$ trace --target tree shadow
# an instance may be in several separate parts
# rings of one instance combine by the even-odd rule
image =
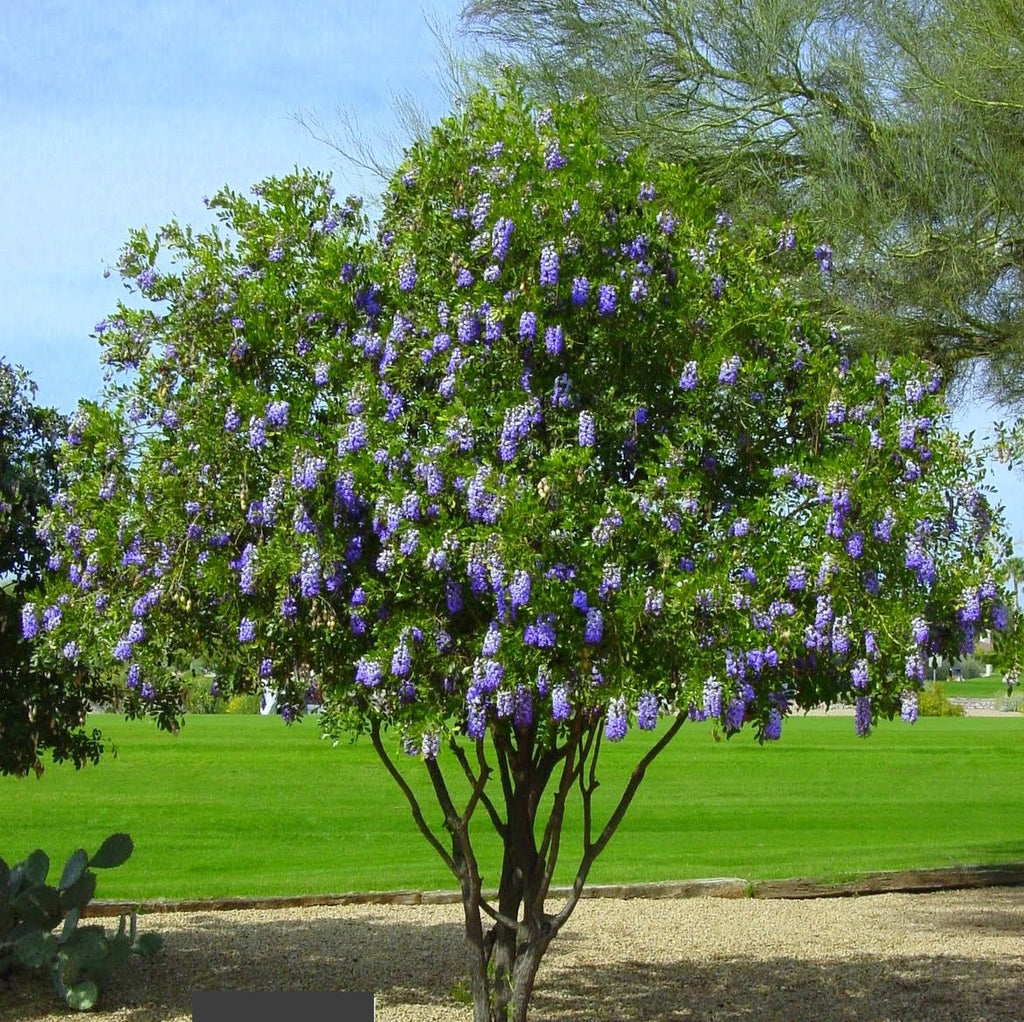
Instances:
[[[99,1013],[88,1016],[94,1022],[106,1018],[127,1022],[158,1022],[191,1017],[191,996],[194,991],[252,990],[371,991],[392,1003],[443,1006],[457,1003],[453,995],[465,971],[462,923],[415,924],[392,921],[385,912],[358,918],[301,918],[294,914],[274,920],[243,912],[211,913],[197,915],[188,929],[177,929],[173,917],[140,916],[140,933],[164,932],[166,945],[155,957],[132,956],[106,987]],[[0,980],[0,1021],[53,1022],[67,1018],[48,981],[19,973],[5,991]]]
[[[817,961],[790,958],[724,957],[702,961],[682,960],[668,963],[616,962],[603,969],[570,967],[540,975],[531,1022],[649,1022],[655,1020],[697,1022],[933,1022],[940,1019],[961,1022],[1018,1022],[1021,1017],[1020,960],[993,962],[968,958],[923,955],[887,958],[871,956]]]
[[[643,1022],[654,1019],[712,1022],[915,1022],[940,1019],[961,1022],[1017,1022],[1022,1017],[1020,994],[1021,955],[890,954],[880,934],[878,953],[831,953],[827,943],[807,957],[744,951],[741,931],[729,949],[711,944],[649,949],[667,961],[643,961],[643,936],[629,948],[611,948],[597,964],[581,964],[578,958],[593,943],[585,926],[569,926],[553,945],[539,975],[531,1017],[534,1022]],[[167,1022],[191,1019],[191,993],[206,990],[309,990],[372,991],[378,998],[378,1019],[469,1020],[472,1012],[458,989],[466,976],[461,906],[450,906],[419,921],[387,906],[368,906],[356,916],[331,917],[331,909],[295,910],[268,915],[255,912],[201,913],[189,917],[143,916],[141,931],[165,933],[165,949],[154,958],[133,957],[109,985],[99,1013],[90,1016],[91,1022]],[[988,909],[965,901],[964,908],[915,906],[900,921],[907,931],[925,930],[942,942],[943,934],[977,932],[979,941],[1024,933],[1024,900],[1017,891],[987,900]],[[0,1021],[55,1022],[69,1018],[47,983],[19,975],[6,990],[0,980]]]

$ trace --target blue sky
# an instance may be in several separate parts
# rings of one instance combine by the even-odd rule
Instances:
[[[377,189],[371,178],[360,177],[296,121],[316,114],[327,128],[340,130],[339,107],[352,113],[368,141],[394,133],[393,93],[409,93],[436,119],[448,106],[438,70],[441,55],[429,23],[454,26],[462,0],[433,0],[426,9],[404,0],[252,0],[244,4],[219,0],[53,0],[9,0],[0,13],[0,353],[29,370],[38,385],[38,401],[70,411],[80,397],[96,397],[103,381],[92,326],[111,312],[122,293],[116,274],[103,278],[133,226],[155,228],[173,217],[183,222],[206,223],[202,198],[226,184],[240,190],[265,177],[301,166],[335,170],[337,192],[369,195]],[[993,475],[1019,550],[1024,549],[1024,480],[999,469]],[[975,400],[958,417],[963,426],[984,433],[995,414]]]

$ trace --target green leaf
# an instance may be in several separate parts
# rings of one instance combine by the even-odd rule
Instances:
[[[125,833],[117,833],[108,837],[87,864],[94,868],[114,868],[126,862],[134,850],[134,845],[129,835]]]
[[[78,928],[61,949],[61,955],[69,965],[74,967],[76,975],[90,972],[100,967],[106,962],[109,952],[107,934],[102,926],[91,925]]]
[[[68,859],[63,870],[59,884],[59,889],[63,891],[69,888],[79,880],[88,866],[88,856],[84,849],[78,849]]]
[[[147,956],[157,953],[163,946],[163,939],[162,935],[153,933],[149,933],[141,935],[137,938],[131,949],[135,953]]]
[[[50,861],[48,855],[38,848],[30,854],[21,866],[21,881],[23,886],[44,885],[48,874]]]
[[[36,886],[23,891],[12,901],[11,905],[16,915],[28,923],[41,927],[45,930],[51,929],[61,918],[59,894],[53,887]]]
[[[96,983],[91,980],[86,980],[69,987],[66,992],[66,1002],[68,1006],[77,1011],[85,1011],[92,1010],[99,1001],[99,989]]]
[[[76,929],[80,916],[80,911],[77,906],[70,909],[66,916],[59,940],[61,944],[67,943],[73,935]]]
[[[70,910],[83,908],[94,896],[97,882],[96,874],[88,870],[71,886],[61,892],[60,897],[60,904],[62,911],[66,912]]]
[[[18,940],[14,946],[14,954],[17,961],[27,969],[40,969],[53,957],[57,942],[55,937],[50,933],[39,930],[33,930]]]

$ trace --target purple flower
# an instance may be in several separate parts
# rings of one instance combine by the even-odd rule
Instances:
[[[539,265],[540,277],[540,285],[544,287],[553,287],[557,285],[559,269],[559,255],[553,244],[549,242],[544,245],[541,252]]]
[[[709,717],[720,718],[722,713],[722,686],[715,676],[710,676],[704,684],[702,696],[703,710]]]
[[[380,684],[383,677],[383,669],[381,663],[363,656],[356,664],[355,680],[357,684],[372,688]]]
[[[485,657],[494,657],[498,653],[501,643],[501,633],[497,622],[492,621],[489,625],[483,641],[481,653]]]
[[[851,670],[851,682],[853,687],[861,692],[867,688],[869,679],[869,670],[868,663],[866,659],[861,658],[856,661]]]
[[[306,598],[311,598],[319,595],[321,588],[321,578],[319,553],[313,547],[308,547],[303,550],[301,555],[300,586],[301,595]]]
[[[617,296],[617,290],[614,285],[606,284],[599,285],[598,298],[598,310],[601,315],[608,316],[613,314],[616,308]]]
[[[545,146],[544,169],[550,171],[561,169],[566,165],[567,161],[561,152],[559,147],[559,143],[557,139],[550,139]]]
[[[38,634],[39,628],[39,624],[36,615],[36,609],[34,603],[26,603],[22,609],[22,634],[24,639],[29,640],[33,638]]]
[[[572,711],[567,687],[563,684],[558,684],[552,690],[551,696],[552,706],[552,718],[556,721],[565,721],[571,718]]]
[[[280,612],[283,618],[287,620],[294,619],[298,613],[298,607],[297,602],[294,596],[289,595],[282,598]]]
[[[916,692],[912,691],[904,691],[901,696],[901,719],[906,723],[915,723],[918,716],[918,696]]]
[[[460,612],[463,608],[464,604],[461,587],[458,582],[450,577],[446,579],[445,586],[446,602],[448,613],[453,614]]]
[[[541,614],[535,622],[527,625],[524,630],[523,639],[524,644],[530,646],[538,648],[554,648],[556,641],[556,633],[554,625],[556,615],[550,614]]]
[[[476,741],[482,740],[486,733],[486,709],[476,700],[470,701],[467,697],[467,717],[466,732],[468,737]]]
[[[586,613],[586,619],[584,627],[584,642],[589,645],[596,645],[601,642],[603,635],[603,616],[599,608],[595,607],[590,607]]]
[[[854,559],[861,558],[863,551],[864,537],[862,532],[855,532],[846,540],[846,550],[849,556]]]
[[[861,696],[856,699],[855,708],[855,725],[856,731],[859,736],[863,737],[870,733],[871,727],[871,702],[869,697]]]
[[[790,591],[800,591],[806,589],[807,579],[807,570],[805,566],[799,563],[790,565],[787,576],[787,586]]]
[[[732,355],[721,364],[718,380],[719,384],[727,386],[731,386],[736,384],[741,366],[741,360],[739,355]]]
[[[290,407],[288,401],[276,400],[269,403],[266,410],[266,419],[267,423],[275,428],[282,428],[287,425],[289,416]]]
[[[658,698],[652,693],[644,691],[639,698],[637,705],[637,725],[642,730],[653,730],[657,727],[658,711]]]
[[[256,633],[255,624],[251,619],[244,616],[239,626],[238,639],[239,643],[247,643],[253,641]]]
[[[782,713],[778,707],[772,707],[769,711],[768,719],[764,726],[762,733],[763,739],[767,741],[776,741],[781,738],[782,720]]]
[[[478,197],[471,214],[470,221],[474,230],[479,230],[487,220],[491,210],[491,197],[489,193],[485,192]]]
[[[62,612],[59,606],[55,605],[51,605],[44,610],[43,615],[43,627],[46,632],[50,632],[57,628],[60,624],[62,619]]]
[[[614,742],[622,740],[626,735],[628,728],[628,721],[624,699],[620,697],[610,701],[607,709],[604,733],[607,740]]]
[[[834,400],[829,403],[826,412],[826,420],[829,425],[839,425],[846,421],[846,408],[842,401]]]
[[[554,356],[561,354],[563,350],[563,328],[559,325],[554,325],[546,328],[545,333],[545,347],[548,354]]]
[[[472,285],[474,279],[471,271],[464,267],[460,267],[456,275],[456,286],[460,288],[466,288]]]
[[[499,217],[492,229],[492,256],[495,261],[500,263],[507,257],[511,236],[514,230],[514,223],[511,219],[504,217]]]
[[[593,447],[595,443],[595,424],[593,416],[590,412],[584,410],[579,413],[578,430],[578,444],[582,447]]]
[[[648,587],[646,591],[644,612],[649,615],[654,616],[660,616],[664,607],[665,593],[652,587]]]
[[[404,677],[408,676],[411,670],[411,651],[404,638],[399,643],[393,654],[391,664],[391,674],[400,677]]]
[[[254,416],[250,418],[249,429],[249,445],[255,449],[260,449],[264,447],[266,443],[266,421],[260,417]]]
[[[728,535],[734,537],[744,537],[748,535],[750,530],[750,520],[744,517],[735,520],[730,526],[728,531]]]
[[[509,587],[509,594],[512,608],[517,609],[527,605],[531,594],[531,582],[529,573],[524,570],[516,570]]]
[[[571,291],[571,301],[574,306],[579,307],[585,305],[589,297],[590,285],[589,280],[584,276],[578,276],[573,279]]]
[[[417,279],[417,273],[416,264],[414,259],[407,259],[400,266],[398,272],[398,280],[399,290],[403,292],[410,292],[414,289]]]
[[[529,311],[524,311],[521,315],[519,323],[519,336],[521,340],[534,339],[536,333],[537,321],[536,313]]]
[[[698,369],[696,361],[690,360],[684,367],[678,384],[681,389],[689,391],[696,387],[698,380]]]

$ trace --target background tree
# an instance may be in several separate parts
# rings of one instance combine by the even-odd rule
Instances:
[[[485,68],[514,54],[533,94],[545,101],[585,94],[605,100],[606,136],[613,145],[644,144],[660,157],[697,166],[702,179],[720,188],[727,208],[739,218],[766,213],[805,217],[814,238],[834,251],[823,256],[838,271],[824,284],[814,275],[806,281],[850,332],[853,342],[870,350],[917,350],[966,381],[974,364],[984,364],[993,393],[1018,406],[1024,397],[1024,318],[1021,301],[1024,248],[1024,171],[1019,156],[1024,138],[1024,8],[1010,0],[684,0],[470,0],[464,11],[471,30],[498,47],[481,62]]]
[[[56,760],[71,760],[78,766],[97,759],[101,748],[97,731],[85,732],[85,717],[91,692],[82,674],[36,669],[29,665],[30,646],[22,639],[22,615],[27,593],[40,582],[49,554],[46,544],[35,530],[36,514],[49,507],[50,495],[59,489],[58,444],[65,422],[55,410],[35,405],[35,386],[24,370],[0,359],[0,773],[21,775],[42,769],[42,757],[50,752]]]
[[[476,1021],[525,1018],[539,962],[575,908],[594,862],[613,835],[652,761],[688,719],[732,735],[749,723],[761,740],[776,740],[792,707],[849,699],[862,735],[879,713],[913,719],[928,654],[970,649],[976,629],[1004,622],[992,568],[994,532],[975,457],[946,426],[935,370],[913,358],[848,360],[830,329],[788,294],[786,281],[812,254],[777,244],[776,231],[732,223],[690,171],[607,149],[593,103],[534,111],[510,85],[500,95],[478,94],[411,148],[390,189],[375,241],[354,200],[338,206],[324,177],[304,173],[211,200],[222,228],[199,234],[175,224],[126,246],[121,271],[152,307],[120,310],[100,331],[106,362],[126,372],[101,406],[82,406],[65,447],[66,493],[45,520],[63,559],[40,602],[44,656],[69,657],[125,681],[128,711],[176,727],[182,695],[179,670],[200,635],[223,637],[222,661],[236,687],[274,684],[287,720],[301,713],[309,671],[319,680],[331,734],[365,734],[408,801],[416,824],[461,887]],[[601,744],[622,739],[635,722],[637,764],[621,793],[597,799]],[[554,912],[547,903],[567,811],[583,813],[571,892]],[[408,779],[424,770],[434,805],[420,801]]]

